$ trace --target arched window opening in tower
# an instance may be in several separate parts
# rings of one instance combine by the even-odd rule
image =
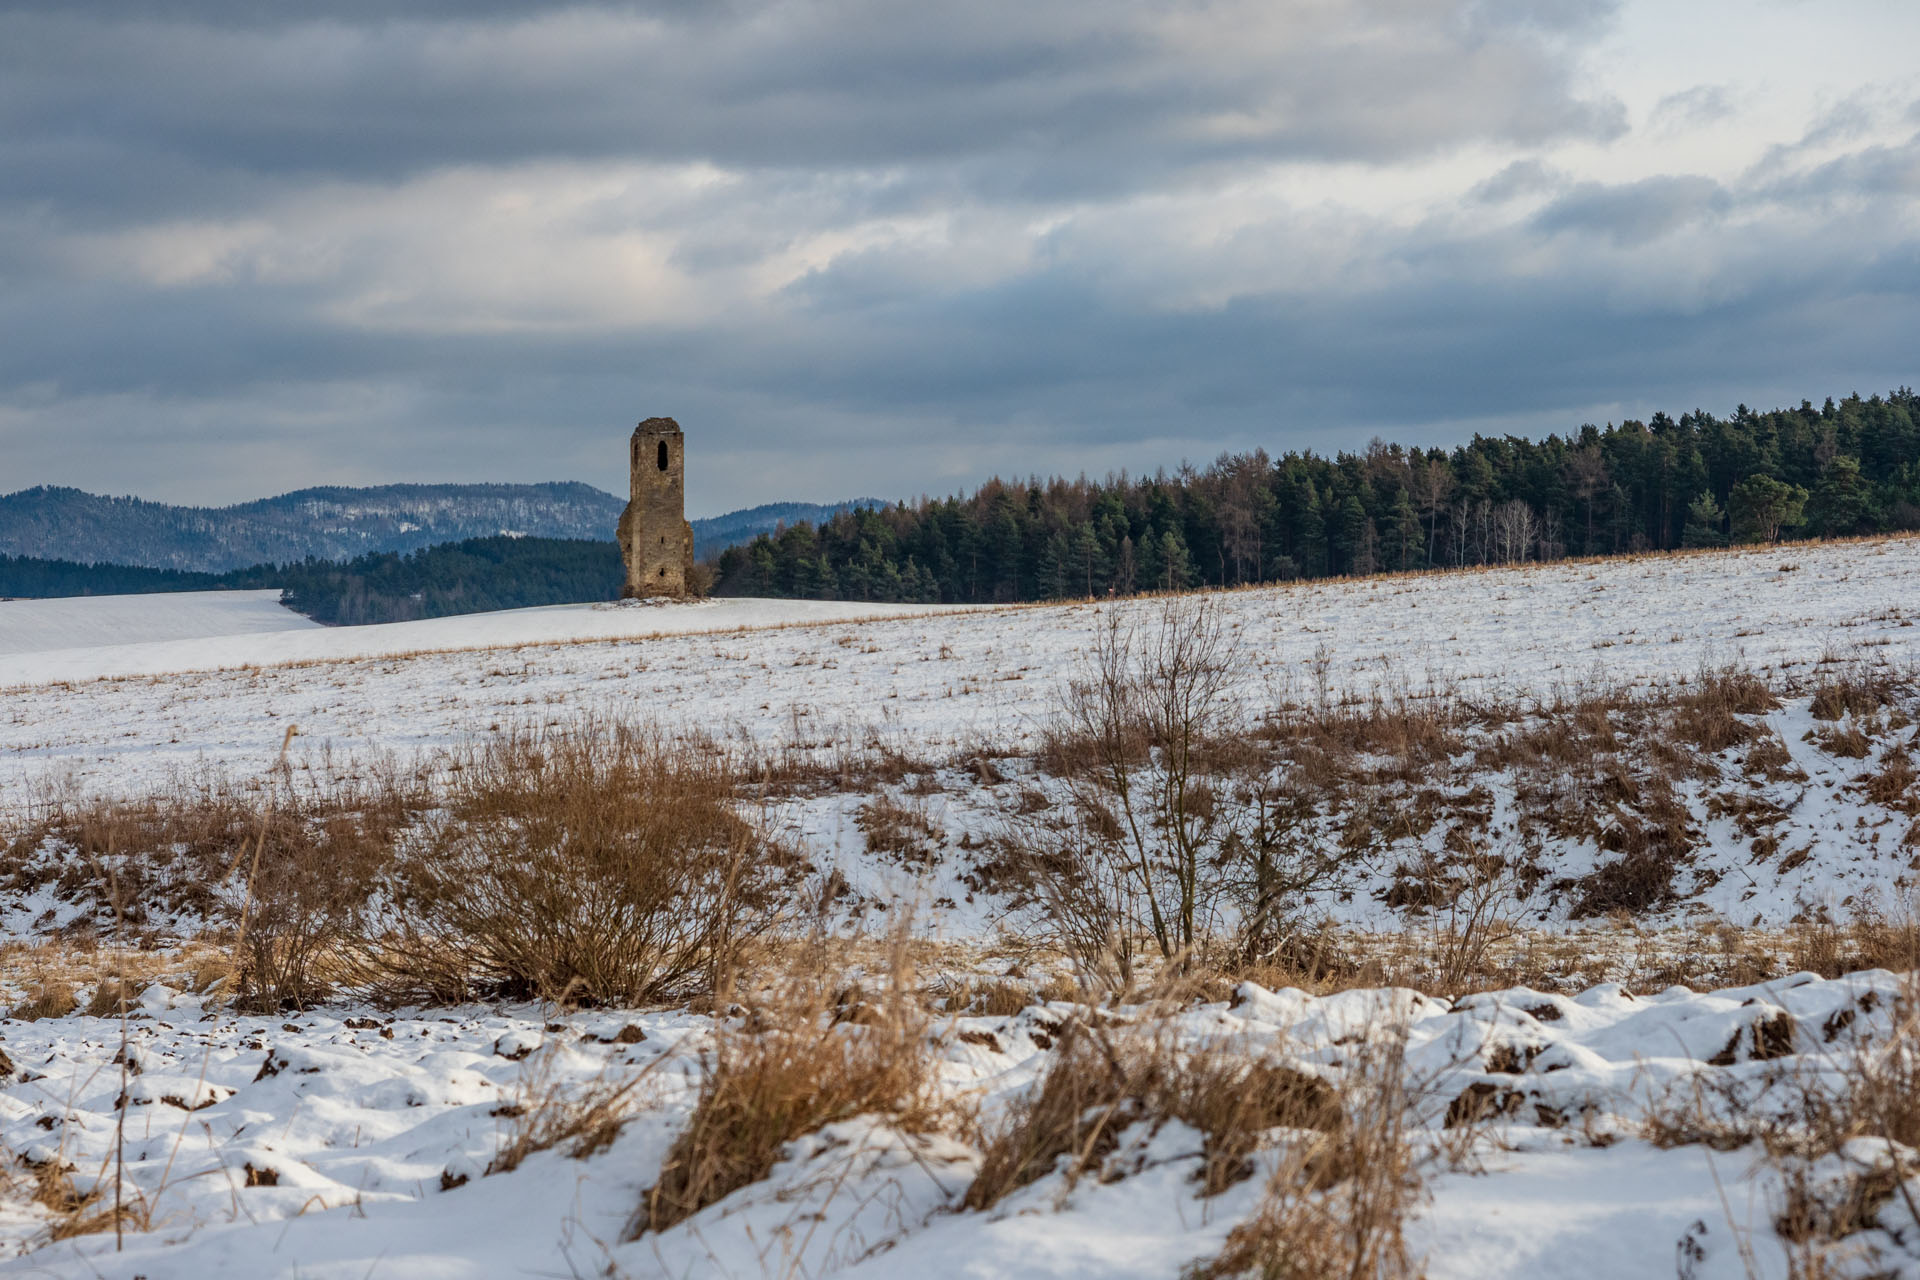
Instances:
[[[668,446],[664,440],[658,443],[657,463],[659,471],[666,471],[669,467]]]

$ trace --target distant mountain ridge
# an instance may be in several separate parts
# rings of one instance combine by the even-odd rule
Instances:
[[[624,500],[581,482],[528,484],[404,484],[370,487],[315,487],[222,508],[183,507],[129,497],[104,497],[73,488],[39,486],[0,497],[0,555],[216,573],[257,565],[315,559],[342,561],[377,552],[408,552],[443,543],[503,535],[611,541]],[[881,505],[875,499],[835,504],[776,503],[694,522],[697,555],[711,554],[787,523],[819,521],[852,507]]]

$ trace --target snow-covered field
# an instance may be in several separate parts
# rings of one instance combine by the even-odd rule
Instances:
[[[1212,1255],[1261,1198],[1259,1175],[1208,1199],[1198,1192],[1201,1136],[1179,1121],[1132,1126],[1095,1177],[1046,1176],[983,1213],[960,1208],[980,1156],[952,1137],[901,1135],[875,1119],[846,1120],[793,1145],[765,1181],[747,1186],[669,1230],[626,1241],[624,1230],[692,1105],[712,1024],[688,1013],[560,1014],[521,1007],[465,1008],[395,1016],[343,1008],[265,1019],[204,1012],[199,998],[151,987],[131,1028],[123,1146],[128,1192],[152,1221],[117,1253],[112,1233],[81,1236],[0,1264],[0,1274],[199,1280],[218,1277],[348,1278],[566,1276],[1170,1277]],[[1677,1274],[1703,1280],[1746,1276],[1745,1250],[1764,1277],[1787,1276],[1787,1248],[1772,1228],[1785,1185],[1759,1145],[1657,1147],[1641,1136],[1647,1109],[1705,1095],[1708,1113],[1736,1122],[1788,1104],[1806,1084],[1835,1083],[1856,1046],[1883,1043],[1901,986],[1894,974],[1870,972],[1829,982],[1802,975],[1752,989],[1639,995],[1602,987],[1571,998],[1516,988],[1448,1003],[1401,991],[1357,991],[1319,998],[1243,985],[1232,1002],[1196,1007],[1170,1024],[1179,1043],[1283,1060],[1334,1074],[1362,1043],[1404,1034],[1418,1151],[1444,1141],[1449,1108],[1470,1089],[1485,1091],[1501,1113],[1464,1162],[1428,1159],[1429,1195],[1408,1228],[1432,1280],[1527,1280],[1546,1275],[1625,1280]],[[86,1183],[112,1164],[122,1088],[117,1021],[72,1018],[6,1026],[5,1049],[21,1073],[0,1095],[0,1140],[32,1161],[65,1160]],[[1035,1082],[1072,1007],[1055,1003],[1008,1018],[951,1018],[933,1027],[942,1090],[977,1102],[987,1124]],[[509,1172],[484,1172],[514,1127],[513,1110],[552,1086],[602,1086],[644,1075],[633,1118],[610,1148],[584,1159],[546,1150]],[[1920,1263],[1920,1226],[1895,1196],[1847,1246],[1857,1266],[1825,1275],[1910,1275]],[[1860,1140],[1826,1171],[1887,1169],[1898,1152]],[[16,1242],[45,1228],[17,1206],[0,1228]]]
[[[0,806],[19,806],[50,788],[134,794],[213,768],[251,779],[272,765],[288,725],[296,725],[295,762],[408,755],[481,737],[502,726],[596,711],[768,746],[880,745],[931,762],[1028,747],[1110,608],[1149,626],[1160,605],[1152,600],[962,611],[797,601],[727,601],[558,607],[385,626],[290,631],[0,657],[0,732]],[[1734,662],[1787,686],[1837,662],[1914,667],[1920,653],[1920,539],[1893,539],[1277,587],[1217,594],[1245,675],[1236,693],[1254,712],[1290,700],[1445,691],[1476,699],[1543,698],[1584,688],[1681,682]],[[1904,892],[1908,873],[1892,814],[1862,804],[1853,783],[1861,765],[1810,746],[1805,702],[1779,710],[1768,722],[1807,780],[1774,784],[1761,799],[1787,816],[1776,867],[1757,871],[1733,815],[1707,816],[1707,792],[1690,792],[1707,831],[1689,904],[1743,924],[1772,923]],[[863,863],[855,815],[861,796],[819,798],[787,814],[789,829],[863,890],[945,904],[942,928],[970,934],[991,926],[992,904],[969,901],[951,860],[920,880]],[[954,842],[994,815],[958,793],[928,802]],[[1375,928],[1394,925],[1367,879],[1332,905],[1340,918]],[[1583,875],[1602,853],[1592,844],[1548,851],[1556,872]]]
[[[643,601],[543,607],[356,627],[326,628],[279,605],[277,591],[166,594],[0,602],[0,652],[10,659],[0,667],[0,687],[344,660],[594,640],[635,640],[704,632],[764,628],[928,613],[927,606],[796,600],[709,600],[685,603]]]
[[[289,632],[320,629],[318,624],[280,605],[278,590],[188,592],[140,595],[0,600],[0,670],[9,674],[6,682],[33,677],[37,668],[22,655],[77,649],[87,651],[77,661],[95,671],[114,669],[117,657],[97,652],[103,646],[148,645],[262,634],[279,636]],[[195,653],[191,643],[178,652]]]
[[[1,1273],[135,1277],[825,1276],[1178,1276],[1259,1207],[1260,1175],[1207,1199],[1195,1188],[1199,1135],[1178,1122],[1132,1128],[1099,1177],[1049,1175],[984,1213],[959,1207],[982,1155],[962,1134],[912,1138],[865,1117],[793,1143],[773,1172],[670,1230],[626,1241],[623,1230],[693,1106],[716,1023],[690,1011],[573,1012],[523,1006],[387,1011],[345,1006],[268,1018],[238,1017],[189,993],[184,971],[148,991],[132,1028],[124,1098],[118,1023],[76,1016],[1,1024],[0,1146],[41,1167],[56,1159],[91,1186],[124,1127],[126,1171],[151,1229],[50,1243],[24,1164],[0,1199]],[[759,601],[570,607],[362,629],[273,628],[270,600],[224,599],[233,623],[158,620],[179,596],[116,601],[127,623],[67,621],[46,610],[0,635],[0,814],[49,789],[134,795],[203,769],[259,777],[296,724],[296,768],[426,752],[513,725],[600,711],[774,748],[880,745],[940,767],[923,804],[943,850],[930,871],[869,860],[857,824],[863,794],[802,794],[777,815],[823,870],[843,868],[861,891],[931,903],[949,937],[991,948],[996,904],[967,898],[959,850],[1036,779],[1029,761],[1003,760],[1001,782],[971,781],[970,756],[1028,748],[1109,608],[1150,623],[1156,601],[963,610]],[[1364,1041],[1404,1031],[1429,1181],[1408,1230],[1432,1277],[1788,1275],[1790,1247],[1774,1228],[1790,1183],[1757,1141],[1659,1146],[1645,1140],[1644,1116],[1677,1097],[1756,1116],[1797,1087],[1840,1084],[1861,1045],[1884,1045],[1908,999],[1897,976],[1869,972],[1827,981],[1806,974],[1724,992],[1502,991],[1451,1001],[1384,989],[1315,997],[1254,987],[1174,1016],[1181,1042],[1281,1058],[1330,1074]],[[1479,699],[1542,699],[1587,688],[1670,685],[1736,663],[1787,689],[1845,664],[1920,665],[1920,539],[1896,539],[1266,588],[1217,595],[1246,674],[1236,693],[1255,712],[1283,702],[1441,692]],[[1754,854],[1738,813],[1715,813],[1707,784],[1681,786],[1702,817],[1688,908],[1765,924],[1903,889],[1910,856],[1892,808],[1862,799],[1859,759],[1827,750],[1803,698],[1760,717],[1788,758],[1761,790],[1778,854]],[[945,1019],[934,1027],[943,1090],[976,1104],[989,1127],[1048,1067],[1070,1006],[1054,1002],[1010,1017]],[[617,1141],[584,1160],[546,1150],[510,1172],[486,1173],[527,1099],[545,1089],[589,1088],[638,1073],[647,1080]],[[1920,1275],[1920,1226],[1896,1188],[1915,1153],[1863,1139],[1819,1167],[1820,1178],[1869,1172],[1888,1192],[1846,1242],[1835,1275]],[[1464,1161],[1443,1158],[1448,1107],[1477,1087],[1503,1114]],[[1351,893],[1345,919],[1375,929],[1396,924],[1368,884]],[[1600,850],[1573,840],[1546,852],[1578,873]],[[1874,748],[1905,752],[1916,731],[1887,723]],[[1510,821],[1500,792],[1487,829]]]

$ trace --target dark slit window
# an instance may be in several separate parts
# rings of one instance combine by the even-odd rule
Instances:
[[[657,458],[658,469],[665,472],[669,467],[668,455],[668,446],[664,440],[658,443]]]

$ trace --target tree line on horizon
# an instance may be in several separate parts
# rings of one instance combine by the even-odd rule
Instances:
[[[221,574],[0,555],[0,597],[36,598],[140,593],[279,588],[284,606],[329,626],[381,623],[536,606],[618,599],[625,579],[617,543],[588,540],[495,536],[440,544],[406,553],[376,552],[345,561],[309,559],[280,565],[262,564]]]
[[[1140,478],[992,480],[970,494],[842,513],[821,524],[797,523],[719,555],[715,594],[951,603],[997,603],[1603,555],[1920,529],[1920,397],[1904,386],[1892,393],[1759,413],[1742,405],[1728,418],[1697,410],[1675,419],[1665,414],[1539,439],[1479,436],[1456,448],[1409,448],[1376,440],[1361,452],[1224,455],[1208,467]]]
[[[1479,436],[1457,448],[1410,449],[1377,441],[1357,453],[1228,454],[1207,467],[1142,478],[992,481],[968,495],[844,511],[821,523],[796,522],[710,560],[717,594],[957,603],[1026,601],[1646,551],[1920,528],[1920,397],[1905,387],[1890,394],[1760,413],[1664,415],[1537,440]],[[287,606],[326,624],[356,624],[618,598],[624,578],[617,544],[595,540],[491,537],[339,561],[314,560],[208,573],[0,555],[0,598],[278,587]]]

